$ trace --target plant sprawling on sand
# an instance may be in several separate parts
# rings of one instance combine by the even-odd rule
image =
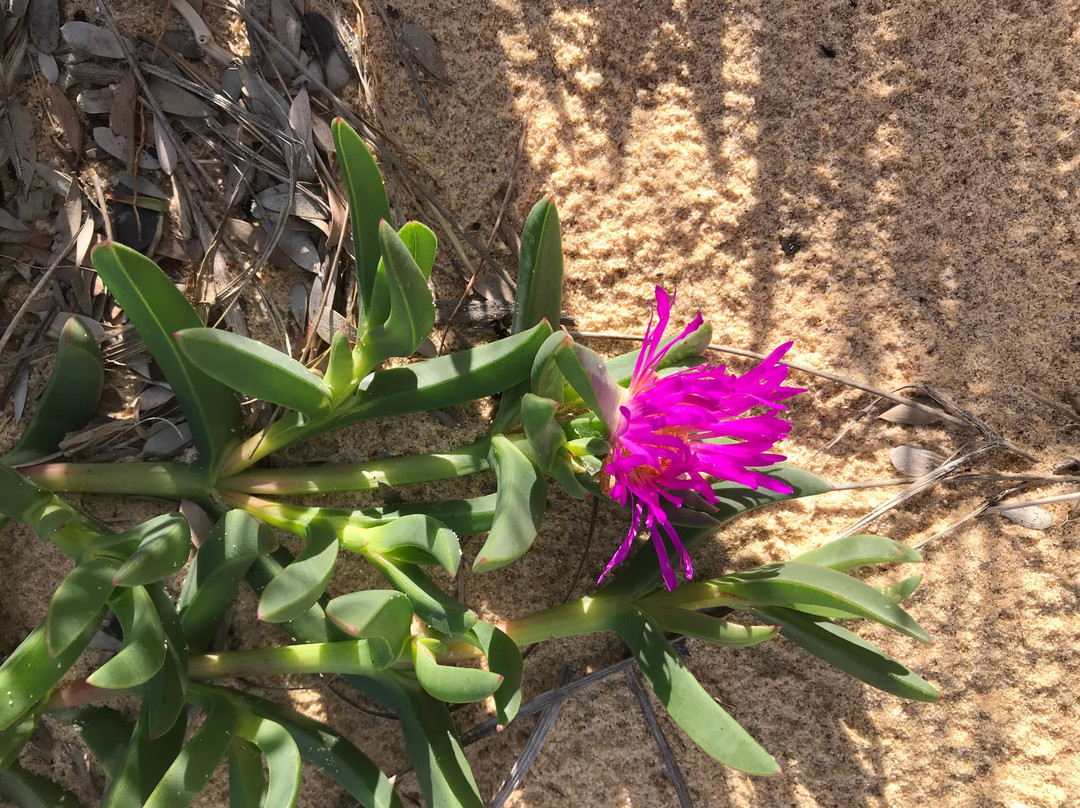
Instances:
[[[355,340],[336,332],[318,371],[251,339],[205,326],[179,290],[150,259],[109,242],[94,250],[93,264],[166,376],[187,420],[197,453],[191,462],[91,464],[38,462],[55,454],[61,438],[93,416],[102,387],[102,359],[95,341],[75,317],[64,327],[55,373],[25,434],[0,463],[0,514],[25,522],[75,560],[38,626],[0,665],[0,789],[25,804],[64,804],[60,787],[19,767],[18,755],[46,710],[77,727],[108,780],[103,806],[190,806],[221,762],[227,760],[232,805],[282,807],[296,804],[302,759],[317,765],[365,806],[400,806],[392,783],[363,752],[328,726],[217,680],[297,673],[335,674],[396,713],[426,802],[434,806],[483,806],[446,704],[492,699],[499,725],[513,722],[522,701],[523,644],[606,630],[623,638],[658,699],[693,740],[720,762],[753,774],[776,774],[779,766],[699,684],[664,633],[679,633],[721,646],[748,646],[781,635],[872,686],[906,698],[936,701],[937,691],[903,665],[835,621],[866,617],[922,642],[930,638],[900,606],[920,579],[878,589],[844,573],[869,564],[918,561],[918,553],[882,536],[852,536],[781,562],[676,587],[675,564],[691,577],[690,553],[726,522],[777,501],[829,492],[829,484],[771,452],[789,427],[775,414],[798,389],[784,386],[783,346],[741,378],[701,360],[711,332],[700,316],[664,345],[671,303],[662,289],[641,352],[605,360],[559,329],[563,267],[559,218],[551,200],[537,204],[524,226],[512,334],[468,351],[384,369],[385,360],[411,356],[435,326],[435,309],[428,283],[437,246],[433,231],[413,221],[395,230],[376,163],[361,138],[339,119],[331,128],[351,210],[357,288]],[[549,480],[576,498],[607,496],[630,509],[630,530],[605,571],[612,579],[588,596],[494,625],[435,585],[424,566],[459,571],[461,535],[487,533],[472,569],[480,573],[512,563],[530,550],[544,520]],[[449,452],[304,468],[269,467],[260,461],[292,444],[353,424],[460,404],[499,394],[499,410],[484,438]],[[349,511],[291,504],[284,497],[447,479],[492,470],[498,487],[493,495]],[[216,521],[194,551],[186,517],[170,511],[118,535],[69,506],[58,494],[73,490],[194,501]],[[258,619],[281,625],[285,645],[212,653],[214,639],[237,590],[245,582],[259,595]],[[81,682],[64,681],[110,612],[122,629],[122,648]],[[325,596],[341,553],[358,554],[391,587]],[[278,406],[287,414],[252,435],[244,435],[238,393]],[[641,527],[651,530],[654,544],[619,569]],[[118,694],[134,694],[142,705],[133,719],[107,705]],[[296,557],[277,545],[275,527],[305,540]],[[161,582],[185,570],[178,599]],[[190,705],[206,716],[188,738]],[[473,656],[487,659],[483,669],[456,664]],[[731,610],[747,616],[746,625],[722,619]]]

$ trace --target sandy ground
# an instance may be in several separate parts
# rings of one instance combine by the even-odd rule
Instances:
[[[420,24],[439,41],[452,85],[426,84],[438,126],[425,119],[403,71],[388,54],[384,27],[366,5],[369,43],[379,64],[377,92],[387,123],[442,203],[481,236],[492,230],[508,180],[514,183],[507,217],[516,231],[537,198],[553,197],[562,215],[566,258],[566,310],[582,330],[640,333],[647,322],[654,284],[678,291],[677,322],[700,310],[714,323],[718,342],[764,352],[790,339],[796,360],[883,388],[926,382],[1040,461],[1030,464],[999,451],[977,462],[976,471],[1048,471],[1077,454],[1078,422],[1068,397],[1079,395],[1077,196],[1080,156],[1080,7],[1077,3],[751,2],[400,2],[400,21]],[[907,703],[868,689],[782,641],[733,652],[690,642],[692,670],[779,761],[785,774],[767,779],[744,777],[707,758],[657,709],[697,806],[704,808],[987,806],[1045,808],[1080,804],[1080,712],[1076,704],[1080,530],[1068,503],[1050,506],[1056,525],[1040,533],[994,517],[974,520],[925,547],[924,584],[908,607],[937,640],[927,648],[867,627],[864,633],[941,688],[941,704]],[[568,701],[542,753],[511,806],[654,806],[678,804],[625,680],[617,677]],[[972,432],[859,421],[837,444],[818,454],[872,399],[842,386],[797,375],[808,391],[793,406],[789,457],[838,482],[894,477],[888,452],[905,442],[950,453],[972,445]],[[827,541],[894,491],[831,494],[727,528],[699,558],[702,576],[775,560]],[[589,506],[556,496],[551,520],[532,555],[510,568],[466,580],[469,604],[487,614],[512,617],[561,599],[578,557]],[[875,524],[874,530],[914,544],[971,512],[992,489],[978,484],[926,493]],[[41,573],[40,547],[4,558],[6,636],[37,620],[62,567]],[[323,691],[294,697],[336,724],[391,772],[404,765],[403,748],[392,726],[354,711]],[[529,658],[526,698],[552,686],[566,665],[578,676],[622,657],[616,639],[553,642]],[[469,748],[482,795],[494,794],[536,720]],[[580,595],[622,537],[626,517],[602,511]],[[350,805],[314,778],[305,787],[304,806]],[[461,291],[444,255],[434,277],[441,297]],[[354,445],[327,446],[328,456],[353,457]],[[463,727],[486,716],[474,708],[460,713]],[[526,133],[520,166],[512,172],[522,126]],[[1042,488],[1026,497],[1069,492]]]

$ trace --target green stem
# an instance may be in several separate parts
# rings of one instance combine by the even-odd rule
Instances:
[[[194,679],[204,679],[243,676],[259,676],[310,673],[329,673],[371,675],[382,669],[371,658],[365,641],[353,641],[305,644],[192,656],[189,660],[188,675]]]
[[[559,605],[507,622],[503,629],[520,647],[542,641],[609,630],[612,617],[623,607],[622,603],[608,599],[586,596],[574,601]]]
[[[47,463],[21,467],[19,471],[42,487],[53,491],[104,494],[112,494],[153,496],[176,500],[189,499],[204,501],[208,499],[210,488],[206,473],[182,463]]]
[[[220,488],[227,491],[254,494],[288,494],[327,493],[376,489],[380,482],[390,485],[398,485],[457,477],[488,469],[489,442],[484,439],[449,452],[411,455],[354,464],[325,465],[302,468],[276,469],[261,469],[241,472],[219,481]]]
[[[682,585],[671,591],[661,590],[641,598],[636,601],[642,608],[659,607],[691,611],[722,606],[738,609],[746,609],[750,604],[746,599],[730,595],[722,584],[712,580],[705,580]]]

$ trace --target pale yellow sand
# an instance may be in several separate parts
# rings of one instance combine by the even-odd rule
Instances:
[[[366,17],[385,120],[442,203],[483,238],[492,230],[524,125],[525,145],[507,217],[517,231],[535,200],[552,196],[562,215],[566,253],[566,309],[581,329],[640,333],[647,321],[655,283],[678,291],[676,319],[684,323],[699,308],[713,322],[719,342],[764,352],[791,339],[797,360],[882,387],[927,382],[1041,461],[1031,467],[998,451],[976,468],[1045,471],[1077,454],[1078,422],[1036,401],[1033,392],[1069,408],[1067,396],[1080,394],[1077,222],[1080,9],[1075,3],[687,2],[402,2],[394,3],[403,21],[420,24],[439,40],[453,86],[426,85],[439,126],[424,119],[403,70],[386,54],[385,30],[374,12]],[[659,711],[697,806],[1045,808],[1080,804],[1076,651],[1080,537],[1069,505],[1056,505],[1054,528],[1036,533],[995,517],[974,521],[925,548],[924,584],[908,606],[938,642],[926,648],[873,628],[859,629],[941,688],[941,704],[913,704],[872,691],[783,642],[732,652],[692,643],[691,669],[780,762],[784,776],[760,780],[731,772],[705,756]],[[568,702],[544,750],[511,806],[656,806],[677,804],[625,682],[618,677]],[[860,423],[835,447],[814,457],[871,399],[843,387],[797,376],[811,390],[793,405],[789,456],[838,481],[891,478],[890,448],[909,442],[949,454],[974,440],[966,431]],[[891,494],[892,490],[832,495],[731,527],[698,559],[701,576],[772,561],[829,539]],[[513,567],[467,581],[469,604],[491,615],[515,616],[561,599],[576,562],[589,507],[557,496],[551,520],[534,553]],[[4,557],[5,641],[38,620],[60,570],[41,571],[41,549],[28,540]],[[978,486],[923,494],[873,528],[913,544],[969,513],[989,490]],[[578,675],[621,658],[618,640],[598,638],[551,643],[529,658],[526,698],[552,686],[566,664]],[[329,695],[296,693],[296,699],[335,723],[393,773],[406,763],[394,725],[357,713]],[[496,791],[536,719],[468,749],[483,796]],[[579,595],[595,577],[625,531],[625,519],[610,513],[599,526]],[[351,804],[312,778],[303,790],[306,807]],[[444,247],[435,283],[442,297],[461,292]],[[463,728],[486,716],[480,708],[461,712]],[[1030,496],[1069,492],[1062,488],[1032,490]],[[781,237],[801,247],[787,257]],[[402,796],[418,793],[406,778]]]

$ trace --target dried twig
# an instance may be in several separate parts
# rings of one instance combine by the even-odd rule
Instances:
[[[677,760],[659,725],[646,693],[639,680],[635,670],[627,668],[624,674],[636,699],[649,731],[657,746],[664,765],[664,769],[676,792],[681,808],[693,808],[693,802]]]
[[[517,788],[538,756],[557,719],[566,698],[550,702],[541,712],[540,718],[500,789],[489,804],[488,808],[501,808]],[[572,673],[568,667],[561,672],[558,682],[559,686],[568,685]]]

